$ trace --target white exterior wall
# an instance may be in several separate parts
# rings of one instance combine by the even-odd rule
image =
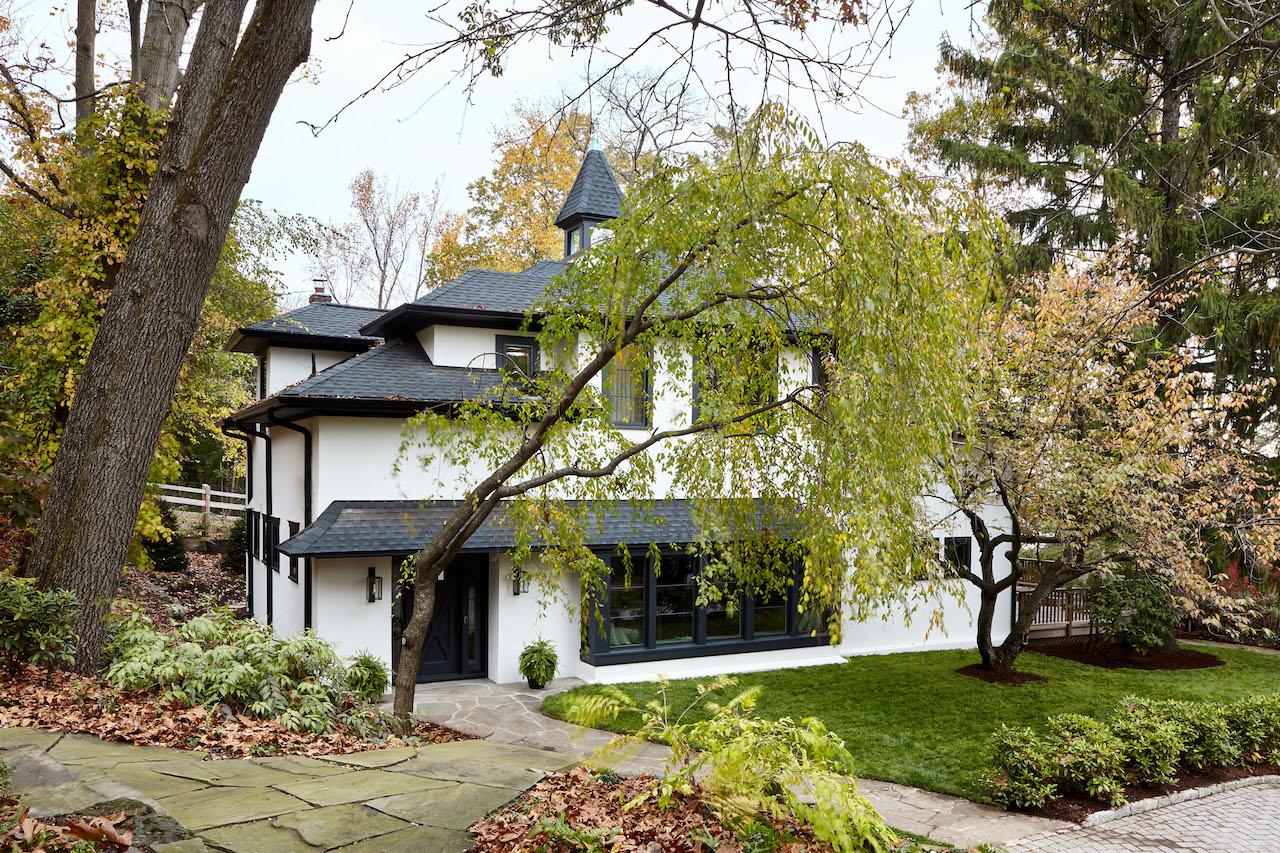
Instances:
[[[394,592],[392,557],[366,557],[358,558],[315,559],[313,563],[313,628],[318,635],[333,644],[339,655],[345,658],[367,651],[380,658],[391,669],[391,617]],[[369,566],[374,567],[383,584],[383,599],[368,603],[366,589]]]
[[[511,592],[511,556],[499,554],[489,565],[488,676],[498,682],[519,681],[517,661],[521,648],[534,639],[546,636],[560,651],[560,676],[575,676],[590,682],[616,682],[666,677],[692,677],[841,662],[845,656],[927,648],[973,647],[978,592],[966,583],[962,595],[943,604],[943,627],[929,630],[932,603],[922,603],[908,623],[900,609],[890,609],[876,619],[843,625],[841,644],[596,667],[580,661],[579,582],[569,578],[562,594],[550,599],[536,588],[518,597]],[[314,515],[336,500],[459,499],[482,472],[436,459],[427,469],[421,465],[421,452],[406,455],[397,474],[404,421],[396,418],[322,416],[303,423],[313,430]],[[390,665],[393,583],[390,557],[314,560],[313,573],[313,628],[347,657],[367,649]],[[419,333],[419,340],[435,364],[491,367],[496,334],[514,334],[508,330],[436,326]],[[303,521],[302,435],[273,426],[273,514],[286,521]],[[288,580],[287,561],[278,574],[255,563],[254,616],[265,621],[265,579],[274,583],[274,622],[277,630],[288,634],[303,628],[302,567],[297,585]],[[654,427],[660,429],[689,423],[689,395],[678,388],[690,380],[692,359],[688,356],[654,378]],[[311,351],[271,349],[268,376],[269,389],[276,390],[311,374]],[[811,381],[810,353],[791,349],[781,354],[779,395]],[[265,513],[265,444],[255,440],[253,508]],[[365,580],[371,564],[383,579],[384,600],[370,604],[365,600]],[[970,536],[968,526],[948,518],[935,529],[936,536]],[[655,496],[679,495],[676,485],[660,472],[654,487]],[[995,633],[1007,631],[1011,615],[1006,596],[996,615]],[[1003,514],[992,510],[987,519],[994,532],[1005,528]],[[337,363],[347,354],[317,353],[317,365]]]
[[[288,347],[269,347],[264,349],[259,357],[265,361],[266,369],[266,395],[269,396],[318,372],[350,358],[354,352],[303,349]]]

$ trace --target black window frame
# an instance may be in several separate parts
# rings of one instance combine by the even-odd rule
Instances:
[[[697,423],[701,416],[701,404],[703,387],[715,388],[718,380],[714,372],[705,367],[705,359],[701,359],[696,351],[691,356],[690,386],[691,390],[690,397],[691,404],[690,411],[691,423]],[[776,350],[771,350],[773,356],[772,373],[773,381],[771,390],[758,400],[742,401],[744,405],[755,406],[777,401],[782,378],[781,354]],[[700,362],[704,367],[699,368]]]
[[[653,379],[651,367],[647,363],[642,372],[642,386],[644,390],[642,395],[625,395],[628,400],[639,398],[643,399],[643,420],[638,422],[620,420],[614,417],[614,401],[624,396],[612,394],[609,389],[609,382],[616,369],[614,364],[618,356],[616,354],[603,369],[601,377],[601,391],[609,407],[609,420],[612,425],[621,429],[650,429],[653,424]],[[641,353],[638,357],[648,360],[648,353]]]
[[[292,555],[288,555],[289,565],[288,576],[290,580],[296,583],[299,579],[299,574],[298,570],[299,564],[299,558]],[[299,533],[301,526],[299,522],[292,521],[288,521],[287,524],[290,539],[294,537]]]
[[[944,565],[949,567],[948,572],[949,576],[959,577],[961,572],[967,572],[972,571],[973,541],[971,536],[949,536],[941,539],[940,558]]]
[[[580,656],[585,663],[598,666],[817,646],[828,644],[830,639],[826,620],[815,634],[803,632],[799,610],[801,561],[797,561],[795,580],[787,587],[786,632],[756,637],[754,623],[755,595],[737,592],[738,637],[707,638],[707,605],[694,602],[694,634],[691,642],[659,642],[657,635],[657,579],[655,562],[649,548],[632,544],[629,548],[632,573],[642,578],[643,597],[645,602],[643,640],[637,645],[610,647],[606,627],[611,619],[610,585],[606,582],[590,609],[588,638]],[[628,558],[618,550],[596,553],[611,569]],[[689,557],[689,551],[676,547],[658,549],[658,557]],[[705,567],[705,558],[700,558],[699,572]]]
[[[279,545],[281,541],[279,535],[281,518],[274,516],[268,516],[267,520],[266,541],[265,540],[267,558],[270,568],[277,573],[280,573]]]
[[[527,347],[529,351],[530,374],[525,378],[532,378],[540,372],[540,349],[536,338],[532,336],[499,334],[495,336],[495,353],[499,356],[498,360],[497,369],[505,372],[513,370],[504,350],[507,346]]]

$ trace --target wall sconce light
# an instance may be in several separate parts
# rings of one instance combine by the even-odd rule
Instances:
[[[513,595],[519,595],[522,593],[528,593],[530,589],[530,583],[528,574],[520,567],[515,568],[512,576],[513,582],[512,589]]]
[[[383,599],[383,579],[377,575],[375,567],[371,566],[368,569],[368,575],[366,583],[366,591],[367,601],[371,603]]]

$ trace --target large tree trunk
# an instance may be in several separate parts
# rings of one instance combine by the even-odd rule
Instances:
[[[180,59],[190,21],[205,0],[149,0],[144,35],[138,54],[137,65],[134,69],[134,80],[143,86],[142,96],[145,103],[154,108],[168,108],[178,87]]]
[[[214,0],[206,10],[141,218],[80,379],[55,464],[29,566],[43,586],[69,589],[80,597],[77,664],[83,672],[96,669],[104,635],[103,617],[116,589],[158,438],[231,217],[285,83],[309,51],[314,0],[261,0],[237,48],[236,39],[247,0]]]

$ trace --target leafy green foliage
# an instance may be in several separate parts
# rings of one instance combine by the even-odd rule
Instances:
[[[1114,710],[1129,696],[1231,705],[1254,694],[1280,693],[1280,657],[1237,648],[1214,648],[1213,653],[1224,666],[1178,671],[1107,669],[1034,653],[1021,656],[1018,669],[1045,678],[1017,686],[980,681],[955,671],[976,661],[973,651],[947,650],[856,657],[847,663],[739,675],[740,685],[761,687],[756,712],[764,718],[816,716],[845,741],[864,776],[898,782],[976,800],[987,800],[990,792],[978,782],[989,761],[991,738],[1001,723],[1040,730],[1049,716],[1075,712],[1099,718],[1118,717]],[[607,686],[590,684],[545,699],[543,712],[562,720],[580,696],[619,689],[641,707],[659,697],[659,685],[648,682]],[[688,723],[708,713],[696,700],[700,679],[673,680],[666,689],[671,706],[690,708],[685,718]],[[626,711],[600,725],[615,732],[636,732],[643,723],[638,712]]]
[[[245,556],[248,546],[246,521],[244,514],[238,514],[230,526],[223,543],[223,553],[221,559],[221,567],[230,574],[243,573],[245,569]]]
[[[0,572],[0,652],[10,672],[15,672],[22,663],[29,663],[49,669],[73,661],[76,643],[73,625],[79,607],[74,594],[61,590],[44,591],[38,588],[32,579],[20,578]]]
[[[109,662],[104,675],[116,687],[158,689],[165,697],[185,704],[226,705],[255,717],[277,720],[291,730],[325,733],[343,728],[359,732],[386,731],[387,719],[376,709],[361,705],[348,684],[348,673],[331,647],[308,631],[286,638],[276,637],[269,628],[253,620],[238,620],[226,609],[216,609],[187,621],[174,635],[157,629],[136,611],[116,619],[104,657]]]
[[[1174,605],[1172,592],[1161,578],[1126,567],[1119,567],[1113,570],[1101,570],[1090,575],[1086,581],[1090,613],[1096,626],[1104,635],[1140,651],[1163,647],[1171,643],[1179,621],[1179,613]]]
[[[160,502],[159,507],[159,516],[162,528],[154,532],[154,538],[144,539],[144,549],[155,570],[167,572],[184,572],[190,569],[189,559],[178,531],[178,525],[175,513],[168,503]]]
[[[1013,729],[1002,727],[993,740],[993,767],[982,780],[993,800],[1008,807],[1037,807],[1056,797],[1078,792],[1116,805],[1124,802],[1123,788],[1127,783],[1164,784],[1174,781],[1178,772],[1253,762],[1275,762],[1280,756],[1280,694],[1247,697],[1230,703],[1155,700],[1129,696],[1107,721],[1073,713],[1050,718],[1044,736],[1029,728]]]
[[[1099,251],[1131,233],[1165,290],[1179,289],[1197,296],[1161,318],[1166,340],[1194,339],[1214,356],[1216,391],[1275,376],[1280,304],[1273,283],[1280,257],[1274,224],[1280,204],[1280,168],[1271,153],[1280,145],[1280,119],[1274,107],[1280,88],[1280,72],[1266,48],[1280,36],[1280,22],[1270,15],[1240,16],[1204,0],[1120,0],[1103,4],[1070,0],[992,0],[983,11],[991,38],[972,51],[944,42],[941,59],[949,81],[934,110],[914,127],[919,152],[965,173],[1007,200],[1006,218],[1027,239],[1017,250],[1024,264],[1041,266],[1076,249]],[[1237,428],[1252,433],[1262,412],[1274,414],[1279,386],[1272,386],[1263,404],[1233,413]],[[1185,274],[1204,265],[1209,282]]]
[[[553,644],[545,639],[538,639],[525,647],[521,652],[518,663],[519,671],[530,683],[538,685],[545,685],[555,678],[558,666],[558,655]]]
[[[378,702],[386,691],[390,681],[390,673],[380,659],[367,652],[358,655],[353,659],[347,669],[345,687],[360,701],[370,703]]]
[[[853,759],[843,742],[815,718],[769,720],[754,715],[759,688],[745,690],[722,704],[708,697],[737,683],[727,676],[697,687],[696,696],[688,708],[674,708],[667,702],[667,682],[659,684],[657,697],[643,706],[621,691],[609,688],[580,696],[569,705],[568,719],[591,727],[629,710],[643,721],[636,735],[667,744],[673,752],[662,777],[646,796],[655,799],[660,808],[668,808],[675,797],[698,792],[739,835],[749,837],[772,823],[769,819],[794,818],[811,827],[816,838],[829,843],[838,851],[886,850],[895,838],[867,800],[857,791]],[[701,718],[690,720],[687,712],[701,705]]]

